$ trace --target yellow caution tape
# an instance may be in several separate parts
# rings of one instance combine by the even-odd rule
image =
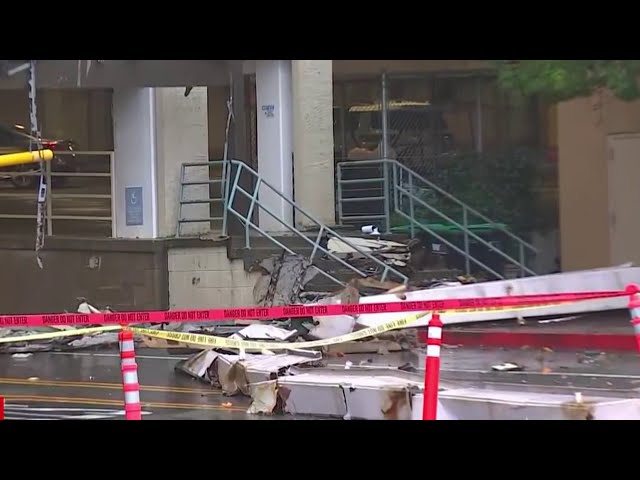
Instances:
[[[225,348],[251,350],[284,350],[313,348],[338,344],[374,336],[388,331],[406,327],[424,316],[431,315],[431,311],[408,316],[402,319],[390,321],[375,327],[370,327],[351,333],[327,339],[304,342],[273,342],[238,340],[222,337],[149,329],[145,328],[131,327],[130,330],[141,335],[175,341],[182,343],[211,348]]]
[[[454,309],[448,310],[440,315],[445,315],[452,313],[469,313],[505,311],[517,311],[537,309],[544,308],[548,308],[556,306],[565,305],[576,302],[556,302],[554,303],[546,303],[528,306],[506,306],[484,307],[471,308],[459,309]]]
[[[118,325],[113,325],[111,326],[107,326],[83,328],[36,334],[0,338],[0,343],[11,343],[29,341],[51,339],[69,336],[87,335],[101,332],[121,330],[123,328]]]

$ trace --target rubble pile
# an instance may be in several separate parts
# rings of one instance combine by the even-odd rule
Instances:
[[[259,352],[218,349],[199,350],[177,364],[176,370],[221,389],[226,396],[242,395],[251,398],[249,414],[265,414],[284,413],[326,415],[348,418],[411,418],[411,402],[414,394],[421,391],[423,380],[420,375],[403,371],[395,367],[372,369],[372,357],[410,351],[418,346],[417,331],[413,329],[386,332],[372,338],[335,344],[314,349],[304,349],[304,342],[327,339],[351,333],[364,328],[354,315],[314,317],[255,323],[245,326],[228,327],[212,326],[190,330],[189,333],[212,334],[233,339],[267,342],[290,342],[291,349],[272,351],[267,348]],[[316,303],[359,303],[359,282],[353,281],[344,289],[320,300]],[[146,346],[188,347],[177,342],[142,337]],[[349,361],[336,367],[332,362],[340,363],[342,356],[358,354],[368,356],[356,365]],[[373,401],[368,395],[374,396],[374,405],[381,405],[374,414],[365,407]],[[282,290],[274,289],[276,296],[282,297]],[[385,283],[401,293],[397,285]],[[374,285],[369,279],[365,285]]]
[[[103,332],[82,336],[71,336],[33,341],[16,342],[0,344],[0,353],[25,353],[59,351],[70,351],[83,349],[91,347],[116,345],[118,342],[118,332]],[[30,327],[28,330],[23,328],[0,328],[0,338],[24,336],[68,330],[72,330],[76,328],[72,326],[62,326],[38,327]],[[111,312],[111,308],[107,306],[104,310],[100,310],[91,305],[84,297],[79,297],[76,312],[85,314]]]

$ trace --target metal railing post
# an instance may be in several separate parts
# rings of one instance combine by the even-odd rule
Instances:
[[[251,201],[247,215],[248,220],[245,225],[245,246],[248,250],[250,247],[250,225],[253,214],[254,209],[259,195],[259,190],[262,184],[262,178],[258,177],[253,193],[251,197]]]
[[[415,225],[414,227],[415,219],[414,204],[413,199],[414,201],[413,186],[413,177],[410,173],[408,176],[409,197],[410,213],[410,230],[411,238],[415,238]]]
[[[386,160],[388,157],[388,98],[387,75],[384,70],[381,75],[381,115],[382,137],[381,154],[382,158]]]
[[[526,268],[526,262],[524,244],[520,241],[519,245],[520,269],[520,273],[522,279],[526,276],[525,266]]]
[[[336,173],[336,178],[337,186],[336,184],[337,192],[337,198],[338,216],[337,223],[341,225],[342,223],[343,214],[342,191],[342,165],[338,163]]]
[[[463,224],[464,240],[465,262],[465,273],[470,276],[470,253],[468,229],[468,214],[466,206],[462,206],[463,216]]]
[[[47,236],[53,236],[52,219],[52,205],[53,185],[51,171],[51,162],[45,162],[45,174],[47,187],[48,191],[45,199],[46,215],[47,232]]]
[[[388,163],[385,161],[383,164],[383,170],[384,178],[383,182],[384,196],[384,204],[385,226],[385,233],[389,234],[391,231],[390,205],[390,192],[389,194],[390,187],[389,180]]]
[[[395,162],[391,164],[392,170],[392,179],[393,205],[391,209],[392,211],[396,211],[399,207],[398,198],[398,190],[397,188],[398,182],[397,167]]]

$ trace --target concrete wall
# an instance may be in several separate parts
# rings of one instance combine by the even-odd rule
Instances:
[[[169,300],[171,309],[204,308],[217,308],[254,305],[253,288],[260,273],[246,273],[242,260],[228,260],[227,251],[225,244],[202,248],[171,248],[168,252]]]
[[[570,270],[608,266],[612,263],[611,250],[611,215],[624,216],[621,212],[611,212],[611,189],[615,189],[617,185],[610,185],[608,160],[611,154],[607,147],[607,140],[610,135],[640,132],[640,101],[623,102],[606,94],[564,102],[558,106],[559,186],[561,254],[563,270]],[[634,204],[625,208],[637,208]],[[640,223],[636,223],[636,228],[640,228]],[[629,251],[629,258],[634,255]]]
[[[76,297],[83,296],[99,307],[109,306],[120,311],[164,310],[168,307],[167,256],[165,244],[161,242],[149,241],[48,238],[41,254],[45,266],[42,270],[38,268],[33,250],[34,241],[33,237],[13,237],[1,236],[0,241],[0,260],[3,266],[0,272],[0,283],[3,289],[1,314],[61,313],[66,309],[71,311],[77,306]]]
[[[113,190],[115,210],[114,228],[115,236],[121,238],[156,238],[158,234],[156,155],[156,141],[157,135],[155,117],[155,93],[153,88],[125,88],[115,90],[113,111],[115,140],[115,156],[113,168]],[[142,203],[142,225],[127,225],[126,212],[126,192],[128,188],[140,188],[142,192],[138,201]]]
[[[176,232],[178,213],[178,203],[181,186],[180,180],[181,164],[188,162],[205,162],[209,159],[207,87],[195,87],[186,98],[183,88],[159,88],[155,89],[158,192],[158,233],[160,237],[174,236]],[[184,205],[183,216],[187,218],[206,218],[210,216],[208,204]],[[209,197],[209,185],[204,185],[188,186],[185,195],[185,199],[205,199]],[[196,181],[205,181],[209,179],[208,167],[191,167],[186,171],[187,180]],[[209,223],[195,223],[182,226],[184,235],[206,233],[209,229]]]

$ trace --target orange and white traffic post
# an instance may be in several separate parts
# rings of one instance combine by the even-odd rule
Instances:
[[[440,356],[442,341],[442,334],[443,324],[438,313],[433,313],[428,325],[427,336],[427,353],[425,363],[425,373],[423,411],[423,420],[437,420],[437,410],[439,386],[440,362]]]
[[[137,365],[135,361],[135,357],[134,336],[131,330],[124,328],[119,334],[119,341],[121,357],[121,366],[126,420],[142,420],[142,410],[140,401],[139,384],[137,370]]]
[[[637,344],[638,351],[640,352],[640,290],[638,286],[633,284],[626,287],[626,291],[630,294],[628,308],[630,312],[631,319]]]

